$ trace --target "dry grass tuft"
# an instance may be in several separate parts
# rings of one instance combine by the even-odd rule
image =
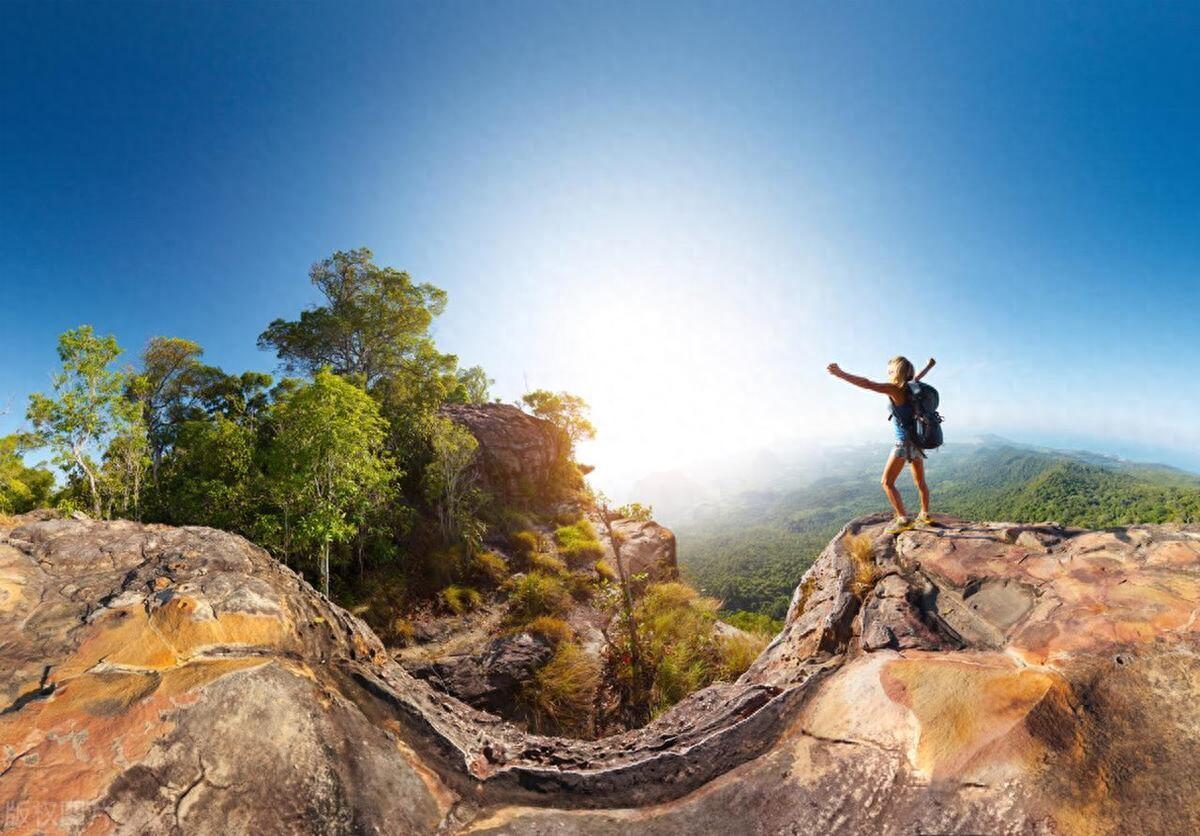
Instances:
[[[876,578],[877,568],[875,559],[873,542],[867,534],[846,534],[843,540],[843,546],[852,563],[854,572],[851,582],[851,591],[860,598],[873,587]]]

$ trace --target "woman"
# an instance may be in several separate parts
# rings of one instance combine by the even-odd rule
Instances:
[[[932,524],[929,514],[929,494],[924,472],[925,454],[909,436],[908,428],[912,425],[913,413],[908,382],[921,380],[936,363],[932,357],[919,374],[914,375],[913,364],[903,356],[897,356],[890,361],[888,367],[889,383],[880,383],[844,372],[835,362],[826,367],[831,374],[859,387],[887,395],[891,402],[896,441],[885,466],[881,484],[897,517],[888,532],[894,533],[911,526],[902,498],[894,482],[908,461],[920,497],[921,511],[915,522],[920,525]]]

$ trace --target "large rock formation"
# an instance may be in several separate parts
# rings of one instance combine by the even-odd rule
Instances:
[[[162,833],[708,833],[1179,833],[1200,831],[1200,647],[1200,526],[1140,526],[1100,532],[945,521],[942,528],[886,536],[881,517],[847,525],[800,583],[784,630],[741,679],[696,693],[639,731],[588,742],[533,736],[449,697],[402,671],[365,627],[247,541],[214,530],[81,521],[22,521],[0,530],[0,806],[11,832]]]
[[[443,405],[441,414],[467,428],[479,443],[476,460],[480,482],[498,501],[510,505],[528,505],[543,493],[555,474],[555,468],[565,460],[569,452],[566,437],[549,422],[530,415],[515,406],[500,403]]]

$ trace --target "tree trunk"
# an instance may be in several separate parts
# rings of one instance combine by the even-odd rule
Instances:
[[[323,542],[322,557],[322,562],[321,569],[323,585],[323,593],[328,599],[330,586],[329,569],[329,548],[330,546],[328,538]]]

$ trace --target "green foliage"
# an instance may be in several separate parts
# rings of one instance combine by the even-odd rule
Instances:
[[[582,440],[587,440],[595,437],[596,430],[588,418],[589,406],[581,397],[565,392],[552,392],[539,388],[522,396],[521,403],[536,416],[550,422],[563,431],[571,446]]]
[[[478,550],[473,553],[471,563],[473,574],[484,582],[493,586],[501,584],[508,576],[508,565],[502,556],[492,551]]]
[[[523,568],[529,567],[532,556],[538,552],[540,544],[540,539],[537,533],[531,530],[517,531],[509,537],[509,545],[517,565]]]
[[[490,399],[489,388],[496,381],[489,378],[483,368],[479,366],[475,366],[458,370],[455,375],[455,385],[446,397],[446,401],[452,403],[480,404],[487,403]]]
[[[517,628],[513,632],[523,632],[538,636],[556,645],[561,642],[570,640],[573,636],[573,632],[567,623],[563,619],[551,616],[540,616]]]
[[[585,737],[591,733],[593,710],[601,678],[601,671],[595,659],[571,641],[561,641],[551,659],[523,686],[521,698],[530,720],[531,728],[540,733],[554,733]]]
[[[750,665],[767,642],[766,637],[724,637],[717,634],[715,624],[719,602],[701,595],[683,582],[650,584],[635,606],[633,623],[637,625],[639,650],[649,686],[644,693],[633,683],[635,673],[623,622],[617,622],[611,638],[614,651],[610,656],[610,668],[623,700],[646,699],[650,716],[657,715],[689,694],[719,680],[736,678]]]
[[[774,619],[763,613],[740,610],[732,612],[722,612],[720,616],[721,620],[745,632],[755,634],[772,637],[780,632],[783,628],[783,620]]]
[[[435,417],[431,425],[430,441],[433,455],[425,470],[424,485],[426,497],[436,509],[442,536],[446,542],[461,538],[471,544],[476,544],[482,535],[482,524],[473,516],[479,505],[479,492],[474,488],[471,465],[479,443],[469,430],[445,418]]]
[[[479,591],[467,586],[454,584],[441,591],[439,597],[448,610],[457,615],[476,609],[483,603],[483,597]]]
[[[260,348],[274,350],[287,369],[311,376],[326,367],[339,375],[358,378],[369,387],[401,368],[433,345],[428,330],[433,319],[445,309],[446,293],[430,284],[414,282],[408,273],[374,264],[371,250],[364,248],[337,252],[312,266],[308,277],[325,299],[325,304],[302,312],[299,320],[275,319],[259,337]]]
[[[55,462],[73,477],[81,480],[94,517],[103,517],[104,486],[97,458],[100,446],[113,436],[131,431],[130,426],[141,420],[140,405],[123,397],[129,375],[111,368],[121,351],[114,336],[98,337],[90,325],[83,325],[60,335],[58,343],[58,353],[63,369],[52,377],[52,395],[31,394],[27,416],[41,445],[50,447]]]
[[[160,468],[160,482],[154,503],[157,518],[175,524],[205,525],[249,534],[258,507],[257,500],[256,436],[253,430],[217,414],[212,420],[188,421],[177,427],[173,449]],[[271,543],[276,537],[268,537],[266,542]]]
[[[559,576],[564,575],[567,571],[567,566],[565,562],[554,555],[542,552],[535,552],[528,556],[527,563],[531,569],[543,572],[550,575]]]
[[[31,468],[26,466],[21,454],[30,442],[29,438],[16,434],[0,437],[0,513],[6,514],[21,513],[48,505],[55,478],[51,472],[42,468]]]
[[[565,586],[559,578],[537,571],[533,571],[512,578],[507,582],[508,600],[507,623],[517,625],[526,624],[541,616],[551,616],[560,617],[566,614],[572,606],[572,598]]]
[[[581,567],[593,565],[604,556],[604,550],[591,523],[584,517],[571,525],[559,527],[555,532],[555,539],[559,553],[571,567]]]
[[[329,371],[319,370],[311,383],[276,404],[273,413],[276,433],[270,454],[272,485],[278,503],[295,515],[297,539],[322,547],[322,578],[328,595],[330,545],[353,536],[369,515],[391,498],[389,488],[397,475],[391,458],[382,447],[387,429],[376,402],[366,393]]]

